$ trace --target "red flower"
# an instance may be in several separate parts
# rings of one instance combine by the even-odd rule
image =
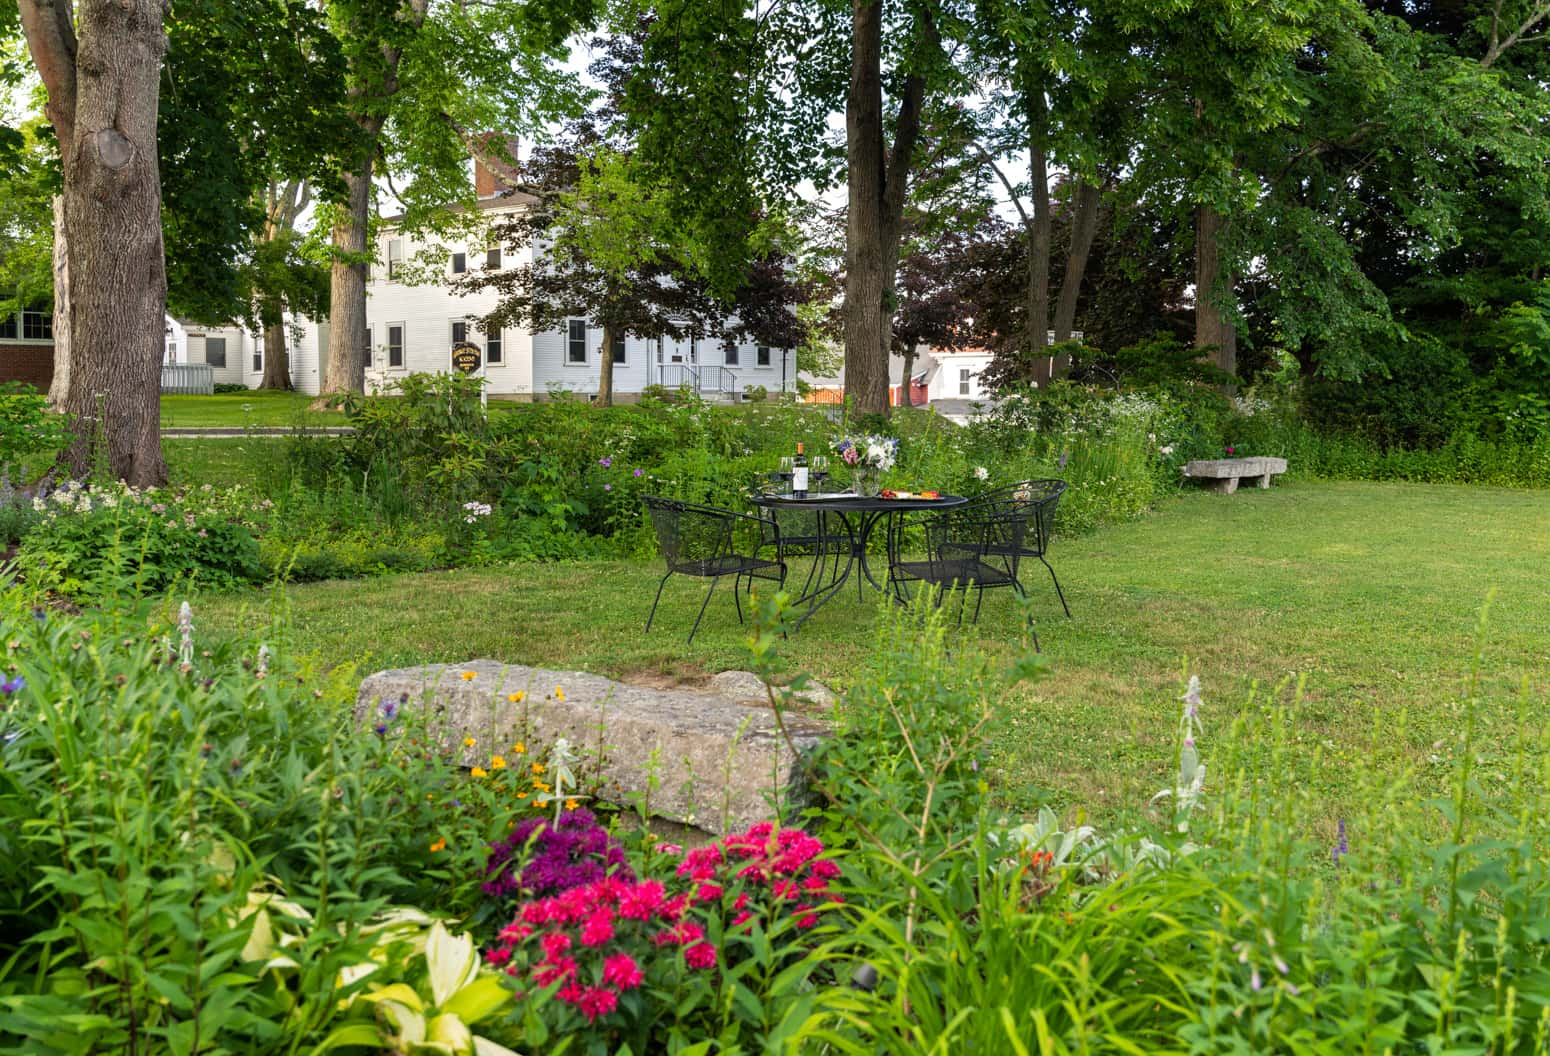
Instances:
[[[574,977],[577,966],[575,960],[566,956],[561,956],[546,964],[540,965],[534,972],[534,981],[541,987],[548,986],[557,981]]]
[[[622,991],[637,988],[642,982],[644,977],[643,973],[633,958],[626,952],[605,959],[603,978],[604,982],[617,987]]]
[[[717,959],[717,952],[714,946],[707,942],[700,942],[687,948],[684,953],[685,961],[690,968],[703,970],[715,966]]]
[[[721,899],[724,889],[717,885],[709,883],[700,884],[694,899],[698,902],[709,902]]]
[[[647,920],[663,903],[665,892],[663,885],[656,881],[646,881],[626,890],[619,899],[619,913],[625,918],[642,921]]]
[[[580,934],[581,941],[584,946],[599,946],[609,941],[614,937],[613,912],[605,906],[599,906],[588,917],[582,927]]]
[[[561,932],[549,932],[544,935],[540,941],[548,960],[552,962],[557,961],[560,956],[571,948],[572,941],[568,933]]]
[[[590,1024],[599,1017],[613,1012],[617,1006],[617,995],[611,990],[600,987],[593,987],[585,990],[576,1002],[577,1007],[587,1018]]]

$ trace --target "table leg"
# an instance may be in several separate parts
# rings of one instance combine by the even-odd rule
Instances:
[[[870,567],[867,555],[867,550],[870,536],[877,523],[891,518],[893,511],[882,510],[865,512],[861,522],[855,553],[866,582],[870,583],[878,592],[886,592],[886,587],[878,582]],[[862,585],[858,580],[858,599],[862,600]]]
[[[834,556],[837,575],[828,586],[822,586],[811,594],[807,611],[798,618],[792,628],[797,630],[822,607],[839,594],[844,588],[856,563],[856,530],[844,514],[836,511],[833,515],[838,518],[846,533],[846,542],[835,548]],[[815,561],[826,562],[828,558],[828,548],[825,544],[819,546]],[[819,538],[826,538],[828,534],[824,518],[829,514],[825,512],[820,514]],[[846,561],[842,569],[839,565],[839,556],[846,556]]]

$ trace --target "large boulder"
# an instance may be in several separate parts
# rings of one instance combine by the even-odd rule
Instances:
[[[604,798],[624,804],[645,802],[651,814],[717,834],[773,817],[775,802],[796,809],[806,801],[799,756],[813,749],[828,732],[827,723],[808,714],[786,714],[783,737],[756,675],[725,672],[704,689],[642,687],[578,671],[561,671],[479,660],[463,663],[379,671],[361,682],[355,716],[363,726],[377,723],[381,701],[405,702],[412,708],[426,707],[427,736],[440,755],[465,767],[488,766],[493,752],[524,741],[531,761],[562,736],[582,755],[577,774],[601,780]],[[809,686],[809,700],[829,694]]]

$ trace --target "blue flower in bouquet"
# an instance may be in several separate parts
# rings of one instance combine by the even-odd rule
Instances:
[[[897,458],[898,438],[870,435],[865,435],[854,438],[844,438],[836,444],[835,450],[842,462],[851,467],[859,466],[884,471],[892,468]]]

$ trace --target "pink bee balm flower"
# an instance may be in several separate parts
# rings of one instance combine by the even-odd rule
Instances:
[[[584,991],[576,1002],[576,1006],[587,1018],[589,1022],[594,1022],[598,1018],[612,1013],[617,1007],[617,996],[614,991],[600,987],[592,987]]]
[[[664,886],[659,881],[646,881],[627,889],[619,898],[619,914],[628,919],[645,921],[662,905],[665,894]]]
[[[718,900],[722,897],[723,892],[723,888],[717,885],[709,883],[700,884],[694,899],[698,902],[710,902]]]
[[[643,973],[633,958],[628,954],[619,954],[605,959],[603,978],[605,983],[615,986],[621,991],[637,988],[643,981]]]
[[[544,935],[541,941],[547,959],[553,962],[557,962],[561,955],[571,948],[572,940],[568,934],[561,932],[551,932]]]
[[[581,941],[584,946],[599,946],[611,940],[614,936],[613,913],[605,907],[600,907],[590,914],[583,925],[580,933]]]
[[[687,948],[684,953],[685,961],[690,968],[702,970],[714,967],[717,962],[717,952],[714,946],[707,942],[700,942]]]
[[[545,964],[541,965],[534,971],[533,976],[535,983],[541,987],[548,986],[558,981],[571,978],[575,975],[577,966],[574,959],[566,956],[560,956]]]

